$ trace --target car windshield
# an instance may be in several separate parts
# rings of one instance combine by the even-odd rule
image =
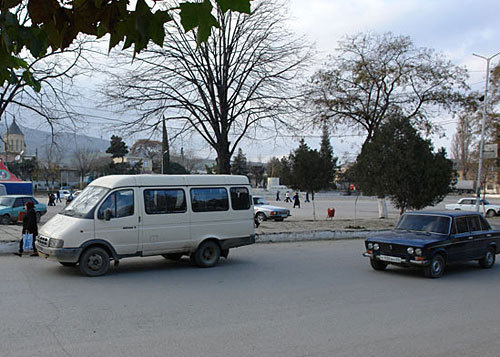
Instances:
[[[13,202],[14,202],[14,198],[10,197],[0,197],[0,206],[12,206]]]
[[[61,213],[65,215],[72,216],[84,216],[88,214],[96,205],[107,193],[110,190],[107,188],[96,186],[88,186],[69,204],[65,208]]]
[[[254,197],[253,199],[254,205],[268,205],[268,203],[265,199],[258,197]]]
[[[431,215],[410,214],[406,214],[401,217],[395,229],[398,230],[403,230],[425,232],[432,233],[445,234],[449,234],[450,221],[451,221],[450,217]]]

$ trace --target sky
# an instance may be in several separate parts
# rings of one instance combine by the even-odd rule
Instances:
[[[500,51],[500,0],[357,0],[289,0],[289,10],[290,18],[286,24],[298,35],[304,35],[314,44],[317,51],[316,65],[311,68],[311,72],[319,66],[328,54],[334,54],[337,43],[344,35],[368,31],[381,33],[389,31],[397,35],[408,35],[418,47],[433,48],[457,65],[466,66],[470,73],[469,85],[474,90],[484,90],[486,62],[471,55],[477,53],[488,57]],[[96,96],[97,86],[103,82],[91,77],[77,83],[84,95],[79,107],[87,117],[89,125],[81,129],[82,133],[106,139],[111,136],[112,132],[101,127],[102,119],[116,117],[109,109],[95,108],[101,99]],[[290,151],[296,148],[301,137],[288,135],[280,138],[253,140],[245,140],[240,144],[249,161],[267,161],[270,157],[287,155]],[[331,136],[331,142],[335,155],[343,161],[354,160],[363,139],[343,133],[333,132]],[[446,136],[433,138],[436,147],[444,146],[450,153],[450,143],[455,130],[456,121],[449,114],[443,113],[435,121],[443,125]],[[174,148],[184,147],[185,151],[195,153],[206,158],[215,158],[215,153],[207,148],[206,144],[195,138],[186,138],[181,142],[174,143]],[[319,132],[304,132],[303,137],[312,148],[319,148]],[[130,147],[137,137],[124,137]],[[500,63],[500,54],[496,59],[493,63]]]

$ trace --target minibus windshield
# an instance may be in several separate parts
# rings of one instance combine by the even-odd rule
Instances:
[[[67,205],[61,213],[68,216],[75,216],[82,217],[87,215],[106,194],[110,190],[107,188],[96,186],[89,186],[81,192],[71,203]]]

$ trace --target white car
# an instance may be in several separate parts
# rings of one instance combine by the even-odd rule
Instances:
[[[444,207],[449,210],[453,210],[476,211],[476,198],[472,198],[463,198],[459,200],[456,204],[448,204]],[[480,199],[480,210],[484,215],[488,217],[492,217],[496,215],[500,215],[500,205],[495,205],[491,204],[486,200]]]
[[[285,208],[270,205],[266,200],[258,196],[254,196],[253,199],[254,207],[254,211],[256,219],[259,224],[266,220],[282,221],[286,218],[290,216],[290,210]]]

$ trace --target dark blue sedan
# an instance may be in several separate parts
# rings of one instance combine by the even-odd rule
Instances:
[[[500,231],[493,230],[487,221],[481,214],[473,212],[409,212],[402,215],[394,231],[379,234],[365,240],[366,251],[363,255],[370,258],[371,267],[376,270],[383,270],[390,264],[406,267],[414,266],[423,268],[425,276],[432,278],[441,278],[447,264],[476,260],[482,268],[490,268],[494,265],[496,256],[500,251]]]

